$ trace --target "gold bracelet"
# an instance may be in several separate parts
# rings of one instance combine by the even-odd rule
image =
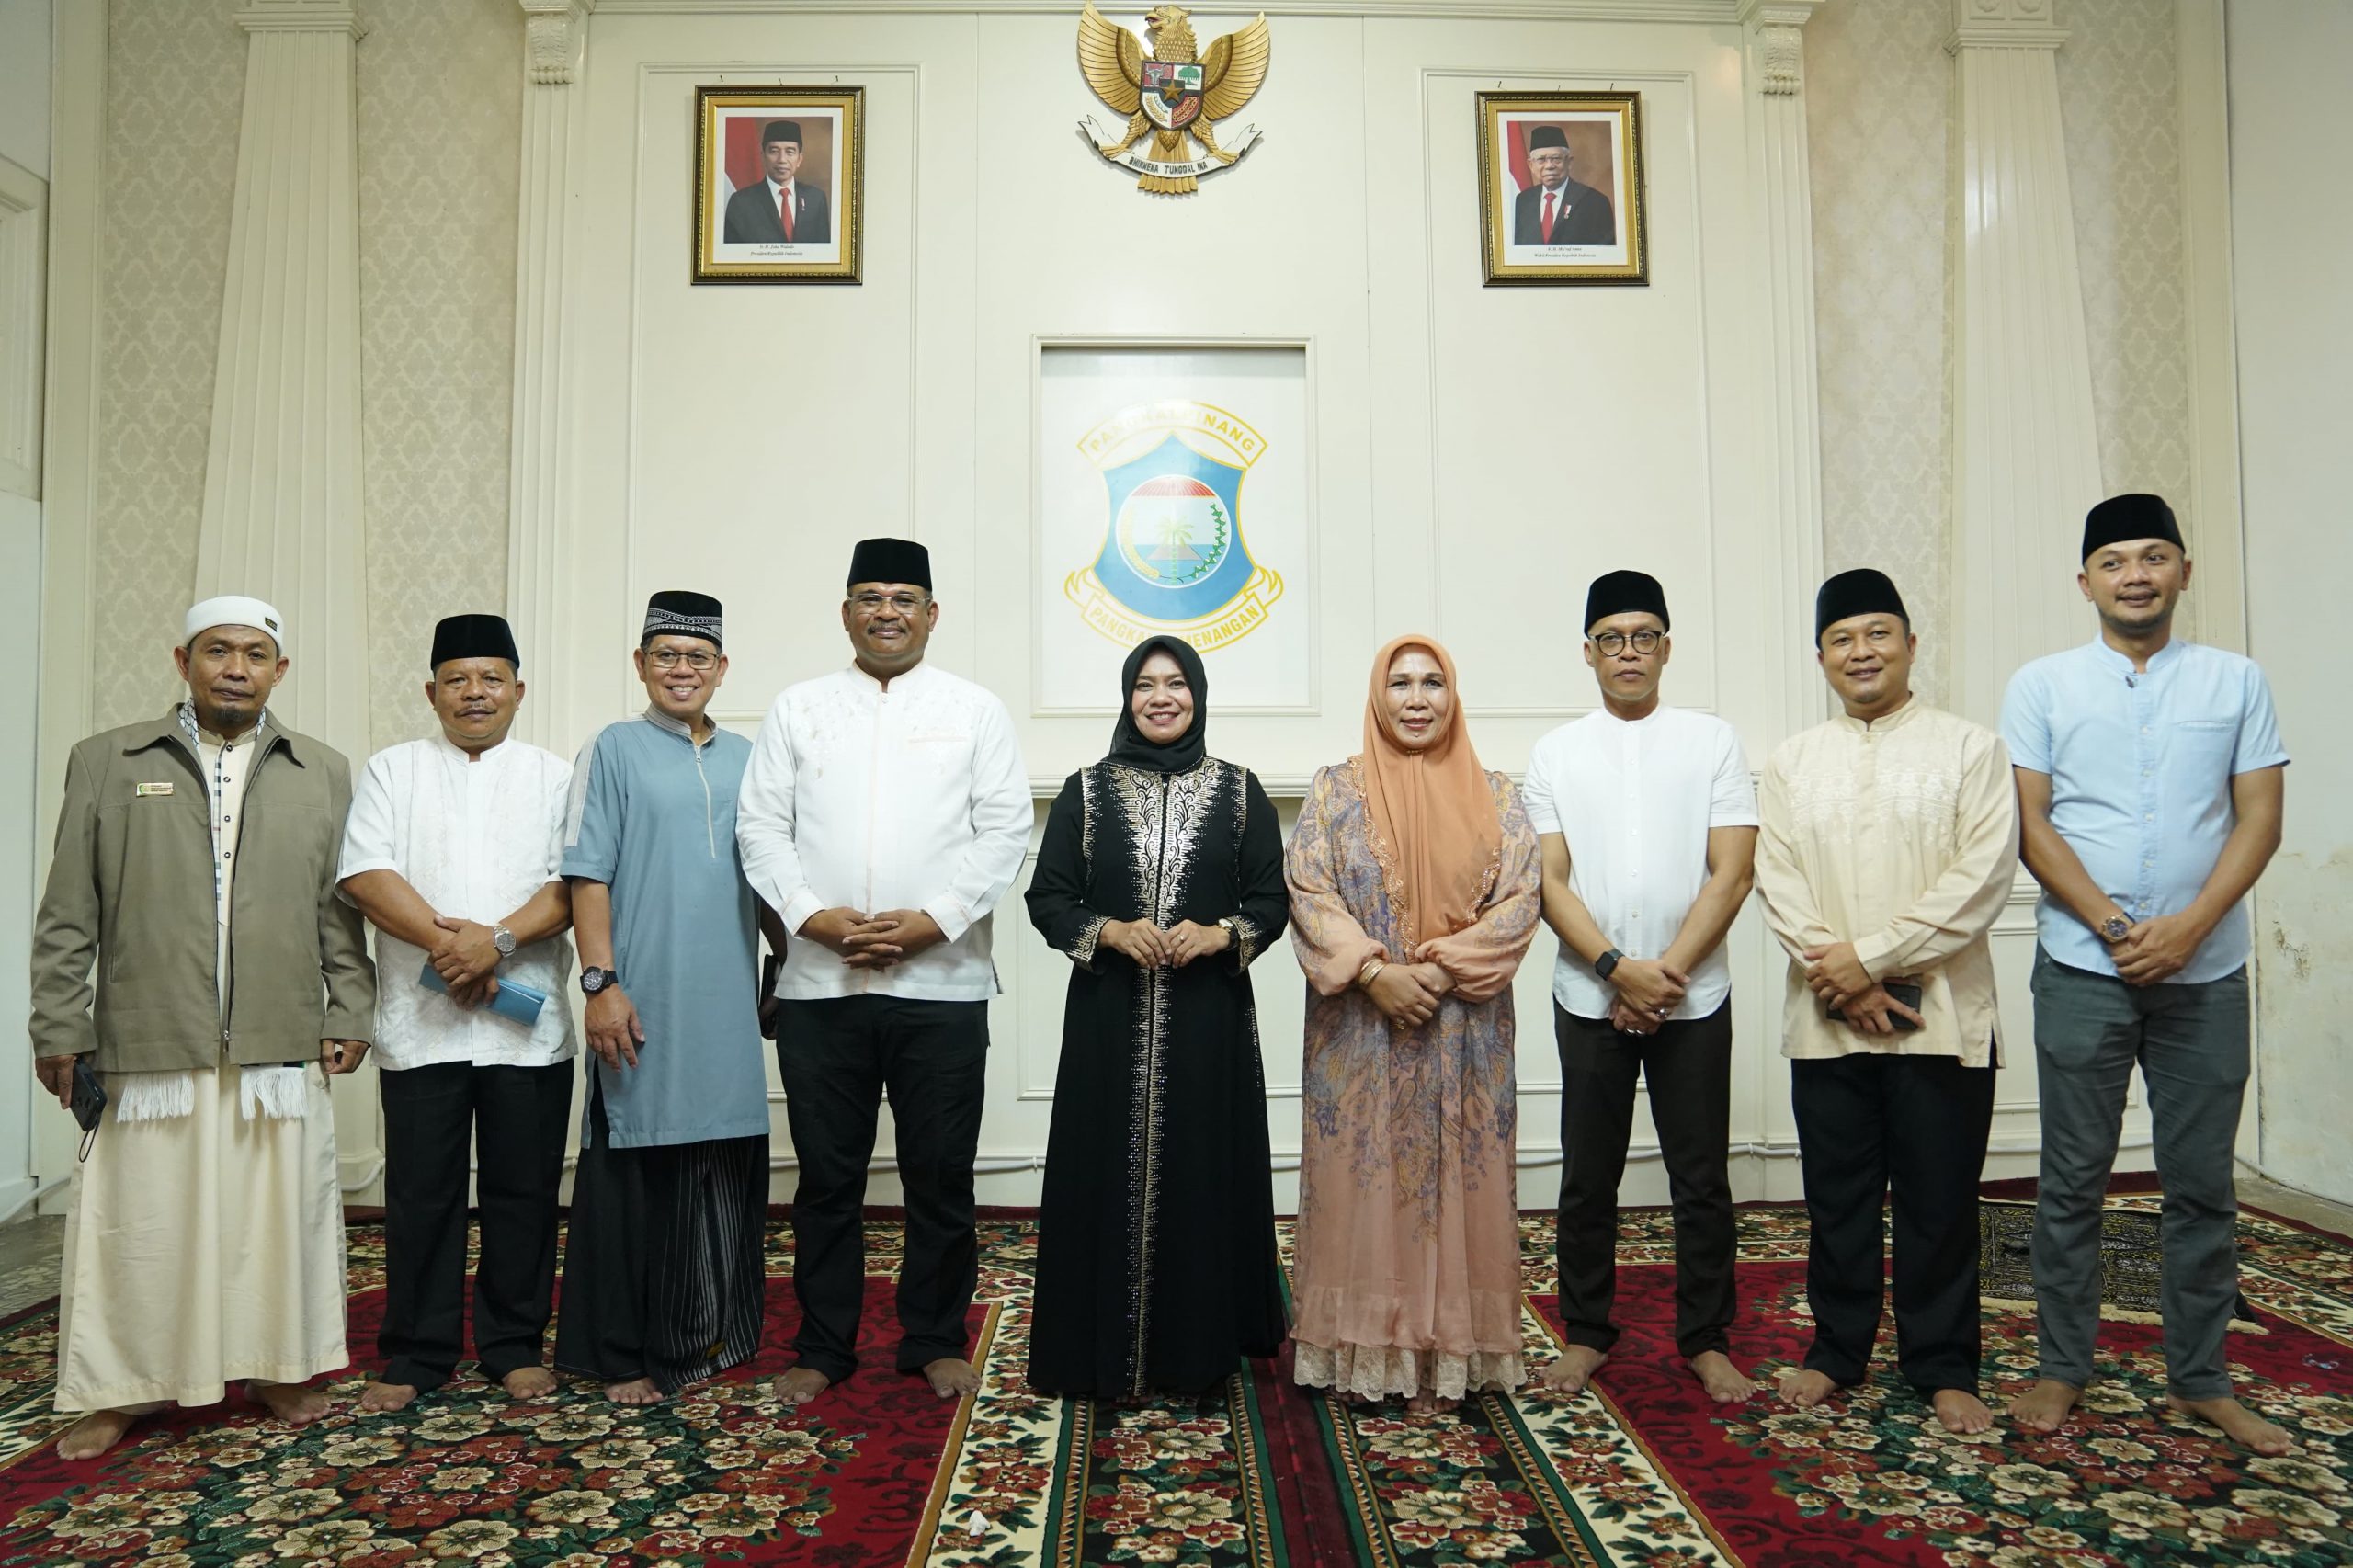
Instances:
[[[1359,971],[1357,981],[1358,985],[1368,990],[1372,983],[1386,966],[1386,961],[1377,957],[1369,960]]]

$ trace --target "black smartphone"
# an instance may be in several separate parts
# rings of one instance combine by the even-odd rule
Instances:
[[[1881,987],[1893,1001],[1917,1014],[1921,1011],[1924,994],[1924,987],[1918,983],[1898,981],[1881,982]],[[1890,1012],[1888,1019],[1894,1032],[1915,1032],[1921,1026],[1904,1016]],[[1836,1021],[1845,1021],[1844,1014],[1834,1006],[1827,1013],[1827,1017]]]
[[[85,1161],[108,1097],[85,1054],[76,1057],[73,1070],[70,1089],[70,1108],[84,1134],[79,1158]]]

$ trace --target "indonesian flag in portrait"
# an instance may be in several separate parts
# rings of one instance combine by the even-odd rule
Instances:
[[[1516,196],[1535,182],[1527,157],[1527,142],[1530,133],[1540,124],[1554,123],[1566,133],[1569,122],[1548,122],[1522,119],[1506,123],[1504,129],[1506,146],[1506,170],[1509,195]]]
[[[759,138],[768,117],[762,115],[735,114],[723,119],[723,142],[721,171],[723,188],[719,194],[722,203],[737,189],[760,182],[764,176]]]

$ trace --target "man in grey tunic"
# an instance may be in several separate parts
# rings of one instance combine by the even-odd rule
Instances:
[[[734,839],[737,789],[753,747],[745,738],[719,730],[706,711],[726,672],[720,601],[699,594],[665,591],[652,597],[634,662],[651,700],[642,716],[608,726],[580,753],[562,870],[572,889],[588,1040],[595,1056],[574,1189],[555,1355],[558,1367],[600,1378],[616,1403],[646,1404],[746,1360],[759,1349],[763,1323],[769,1125],[756,994],[758,932],[772,922],[745,880]]]

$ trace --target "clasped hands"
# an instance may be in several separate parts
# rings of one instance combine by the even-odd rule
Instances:
[[[1458,989],[1459,979],[1450,964],[1460,966],[1461,959],[1449,945],[1448,937],[1426,939],[1410,949],[1404,961],[1390,960],[1379,954],[1367,960],[1358,983],[1392,1025],[1405,1029],[1417,1028],[1434,1017],[1442,1000]]]
[[[1188,919],[1165,929],[1148,921],[1107,921],[1097,935],[1097,946],[1110,948],[1143,969],[1184,967],[1195,960],[1219,953],[1232,947],[1233,937],[1229,928],[1216,925],[1204,926]]]
[[[499,989],[495,972],[501,958],[494,938],[494,928],[482,923],[448,916],[437,916],[435,924],[444,934],[426,957],[456,1005],[470,1010],[484,1005]]]
[[[2131,925],[2122,938],[2108,947],[2119,977],[2131,986],[2143,987],[2160,983],[2185,969],[2211,931],[2185,911],[2154,917]]]
[[[1614,989],[1609,1023],[1619,1032],[1641,1036],[1651,1035],[1681,1004],[1691,982],[1688,973],[1661,959],[1621,958],[1609,972],[1608,981]]]
[[[808,918],[799,932],[835,953],[851,969],[887,969],[947,939],[935,919],[922,910],[898,909],[869,914],[847,906],[824,909]]]
[[[1921,1014],[1897,1001],[1865,970],[1853,943],[1841,942],[1824,948],[1803,950],[1806,983],[1825,1006],[1839,1009],[1847,1025],[1865,1035],[1885,1035],[1896,1032],[1894,1017],[1907,1018],[1915,1028],[1925,1025]]]

